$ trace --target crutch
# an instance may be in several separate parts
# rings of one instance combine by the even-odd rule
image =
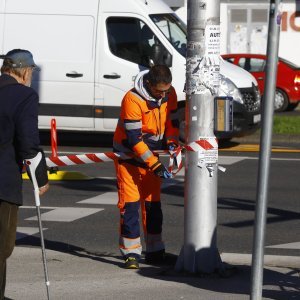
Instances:
[[[26,165],[29,169],[34,189],[34,194],[37,213],[39,228],[41,244],[42,252],[43,263],[44,269],[45,281],[47,292],[47,299],[50,300],[50,296],[49,291],[50,282],[48,276],[48,271],[47,267],[46,254],[44,242],[43,231],[41,219],[40,208],[40,203],[39,188],[37,182],[35,173],[36,169],[40,162],[42,158],[42,154],[40,151],[34,158],[30,159],[26,159],[25,162]]]

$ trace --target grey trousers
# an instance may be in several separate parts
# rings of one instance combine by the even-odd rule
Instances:
[[[0,200],[0,300],[4,299],[5,288],[6,282],[6,261],[8,257],[12,254],[15,244],[17,223],[18,215],[18,206],[4,201]]]

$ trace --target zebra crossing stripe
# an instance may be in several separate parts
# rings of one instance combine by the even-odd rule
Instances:
[[[101,194],[94,197],[77,202],[79,204],[89,204],[106,205],[117,205],[118,201],[118,193],[116,192],[106,192],[108,193]]]
[[[35,235],[35,234],[39,233],[39,228],[37,227],[17,227],[16,240],[18,240],[26,237],[31,235]],[[47,230],[47,228],[43,228],[43,232],[45,230]]]
[[[292,242],[294,243],[290,243],[275,245],[267,246],[267,248],[285,249],[293,249],[300,250],[300,242]]]
[[[105,209],[100,208],[87,208],[67,207],[60,207],[52,209],[48,212],[44,213],[41,214],[42,221],[47,221],[66,222],[71,222],[88,216],[96,213]],[[37,216],[36,216],[25,219],[26,220],[31,221],[33,220],[37,220]],[[43,207],[40,208],[43,209]]]

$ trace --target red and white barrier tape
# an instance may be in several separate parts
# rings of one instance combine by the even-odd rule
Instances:
[[[46,158],[46,162],[48,167],[54,167],[74,165],[85,164],[96,163],[107,162],[111,162],[117,159],[124,159],[122,160],[130,159],[134,157],[134,154],[129,153],[113,152],[106,152],[102,153],[90,153],[78,155],[73,155],[59,156],[53,157],[53,156]],[[155,153],[160,154],[169,153],[169,151],[166,151],[162,150],[160,151],[154,151]]]
[[[122,159],[124,160],[133,158],[135,154],[115,152],[96,153],[92,153],[77,155],[57,156],[57,144],[56,123],[56,119],[51,119],[51,145],[52,153],[51,157],[47,158],[46,159],[47,166],[51,168],[55,167],[94,163],[111,162],[117,159]],[[161,150],[159,151],[153,151],[157,154],[163,154],[168,153],[170,156],[168,169],[174,176],[183,168],[182,155],[182,150],[185,149],[188,151],[198,152],[199,161],[202,165],[206,163],[216,163],[218,158],[218,143],[216,137],[201,137],[196,141],[184,146],[180,146],[174,151]]]
[[[133,154],[124,153],[116,152],[107,152],[103,153],[91,153],[79,155],[53,156],[46,158],[46,162],[48,167],[54,167],[75,165],[106,162],[111,162],[117,159],[122,159],[124,160],[133,158]],[[153,151],[158,154],[166,153],[170,154],[169,166],[168,167],[169,171],[175,176],[179,172],[183,166],[182,157],[182,150],[184,149],[195,152],[213,150],[217,150],[218,144],[216,139],[212,138],[202,138],[199,140],[191,143],[185,146],[180,146],[174,151]]]
[[[170,156],[169,161],[168,169],[173,175],[174,176],[181,170],[183,166],[182,157],[182,151],[183,147],[179,146],[175,151],[169,151]]]
[[[206,150],[217,150],[218,148],[218,143],[216,138],[210,138],[212,137],[207,138],[203,138],[205,137],[201,138],[197,141],[193,142],[189,144],[184,147],[186,150],[196,152]]]

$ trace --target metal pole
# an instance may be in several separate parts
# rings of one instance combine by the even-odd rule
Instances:
[[[188,0],[188,17],[187,21],[188,29],[187,42],[186,85],[187,102],[186,111],[186,136],[188,144],[200,139],[210,144],[215,141],[214,130],[214,96],[218,94],[220,59],[220,0]],[[217,205],[217,163],[218,149],[217,142],[213,149],[194,152],[189,151],[186,153],[185,168],[185,200],[184,223],[184,244],[182,248],[175,267],[176,271],[187,271],[191,273],[212,273],[221,268],[222,264],[216,243]]]
[[[42,155],[40,151],[34,158],[30,159],[26,159],[25,162],[27,166],[29,169],[34,189],[34,193],[36,208],[39,227],[40,236],[42,252],[42,256],[44,271],[45,280],[47,295],[47,299],[50,300],[50,295],[49,290],[50,282],[48,276],[48,271],[47,264],[45,247],[44,240],[42,224],[40,210],[40,203],[39,188],[37,182],[35,173],[36,169],[40,162],[42,158]]]
[[[52,149],[51,157],[57,157],[57,138],[56,123],[56,119],[54,118],[52,119],[51,120],[51,151]]]
[[[41,243],[42,255],[43,264],[45,280],[47,295],[47,299],[50,300],[50,296],[49,289],[50,283],[48,275],[48,271],[47,264],[45,247],[44,240],[42,224],[41,219],[40,209],[40,205],[39,204],[36,208],[38,220],[40,236]]]
[[[267,208],[268,194],[269,174],[272,139],[273,113],[274,109],[274,101],[276,85],[278,57],[278,51],[280,28],[281,19],[280,4],[281,0],[271,0],[269,18],[269,27],[267,53],[266,78],[264,100],[263,98],[262,117],[262,126],[260,140],[260,151],[258,177],[258,183],[256,199],[255,225],[254,232],[253,254],[252,261],[251,288],[251,294],[250,299],[255,300],[262,299],[263,266],[264,264],[264,248]]]

